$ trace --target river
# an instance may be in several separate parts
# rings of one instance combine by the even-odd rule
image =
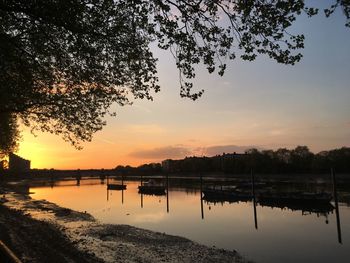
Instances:
[[[106,184],[102,184],[100,180],[94,179],[81,180],[79,184],[75,181],[59,181],[50,186],[30,187],[32,199],[45,199],[58,205],[80,211],[86,211],[103,223],[114,224],[126,224],[159,232],[186,237],[200,243],[230,250],[236,250],[245,257],[258,263],[297,262],[348,262],[350,255],[350,207],[342,202],[339,206],[339,215],[340,227],[338,232],[335,209],[331,209],[328,213],[313,213],[290,209],[264,206],[257,206],[255,215],[253,202],[219,203],[201,202],[200,189],[195,187],[172,187],[170,181],[169,195],[160,196],[142,195],[138,193],[139,182],[133,181],[125,181],[127,189],[123,191],[107,191]]]

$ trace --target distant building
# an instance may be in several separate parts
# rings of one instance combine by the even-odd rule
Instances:
[[[10,153],[9,156],[9,170],[15,172],[26,172],[30,170],[30,161],[22,158],[16,154]]]

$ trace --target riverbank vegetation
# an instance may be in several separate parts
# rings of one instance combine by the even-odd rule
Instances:
[[[330,168],[334,168],[338,173],[350,173],[350,147],[344,147],[327,151],[322,151],[316,154],[310,151],[307,146],[298,146],[294,149],[281,148],[277,150],[265,150],[251,149],[242,154],[236,153],[225,153],[211,157],[189,157],[179,160],[166,160],[159,164],[145,164],[138,167],[124,166],[120,166],[116,167],[116,171],[121,174],[142,174],[146,175],[157,174],[162,172],[175,173],[215,173],[240,174],[249,173],[252,169],[258,173],[272,173],[270,174],[283,173],[329,173]]]

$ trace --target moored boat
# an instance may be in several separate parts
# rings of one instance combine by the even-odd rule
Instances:
[[[126,190],[126,185],[122,184],[108,184],[107,187],[108,190]]]
[[[226,201],[231,202],[248,201],[252,199],[252,194],[248,192],[239,191],[232,189],[206,189],[202,191],[203,193],[203,199],[209,202],[219,202]]]
[[[137,191],[141,194],[156,195],[166,195],[166,190],[164,186],[158,185],[143,185],[138,187],[139,191]]]

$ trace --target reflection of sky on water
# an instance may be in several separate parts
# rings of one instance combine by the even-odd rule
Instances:
[[[184,236],[201,243],[231,250],[235,249],[250,259],[260,262],[346,262],[350,257],[350,208],[342,205],[340,209],[343,244],[338,244],[335,211],[328,215],[328,225],[325,216],[313,214],[303,216],[301,211],[292,211],[284,209],[257,206],[258,230],[254,226],[254,219],[253,206],[251,202],[215,204],[204,202],[204,220],[201,219],[200,197],[199,192],[188,192],[178,189],[170,189],[169,198],[170,213],[166,212],[166,197],[143,195],[143,208],[141,208],[141,195],[137,192],[138,182],[128,182],[127,190],[123,192],[124,198],[122,203],[122,191],[110,191],[108,201],[107,198],[106,185],[101,185],[97,179],[95,186],[86,181],[81,181],[80,187],[68,182],[59,187],[44,187],[32,188],[34,199],[44,199],[75,210],[89,212],[103,223],[128,224],[170,234]]]

